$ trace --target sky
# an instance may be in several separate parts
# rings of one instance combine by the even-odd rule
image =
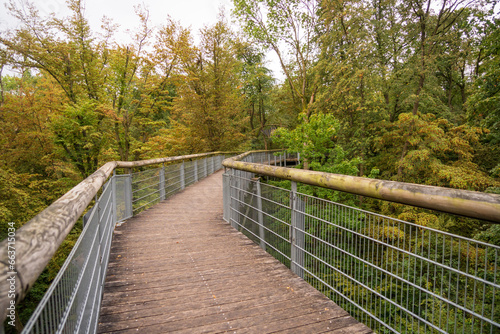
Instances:
[[[218,12],[220,7],[225,7],[227,12],[232,8],[232,4],[231,0],[134,0],[85,0],[86,14],[92,27],[98,29],[100,26],[101,19],[104,15],[113,19],[114,22],[120,24],[121,30],[132,29],[138,25],[138,20],[134,12],[134,6],[143,3],[149,8],[151,21],[155,25],[161,24],[165,19],[169,15],[176,20],[181,22],[183,26],[191,26],[196,32],[206,24],[214,23],[216,21]],[[65,0],[31,0],[38,8],[42,17],[51,13],[55,13],[57,17],[62,17],[68,14]],[[3,29],[14,22],[9,18],[4,6],[9,0],[0,0],[2,4],[0,11],[0,28]],[[22,0],[13,0],[18,4]]]
[[[179,21],[183,27],[190,27],[196,43],[198,39],[198,31],[206,25],[210,25],[216,22],[220,8],[224,8],[228,17],[233,6],[231,0],[85,0],[85,13],[94,32],[99,31],[103,15],[114,20],[112,21],[120,25],[119,31],[115,36],[118,42],[127,42],[128,38],[127,30],[133,30],[139,26],[139,21],[134,11],[134,5],[145,4],[150,13],[151,26],[161,25],[169,14],[175,21]],[[38,8],[42,17],[53,13],[60,18],[69,15],[65,0],[31,0]],[[0,31],[15,27],[16,21],[6,12],[5,5],[10,0],[0,0]],[[275,77],[281,78],[281,70],[276,56],[268,54],[269,61],[267,65],[274,73]],[[22,0],[11,0],[20,4]]]

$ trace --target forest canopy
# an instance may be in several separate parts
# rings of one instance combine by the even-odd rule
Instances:
[[[7,9],[20,25],[0,32],[0,151],[0,237],[4,238],[8,221],[20,226],[104,163],[113,160],[127,161],[214,151],[239,151],[255,149],[286,148],[303,156],[301,168],[500,194],[500,22],[497,0],[233,0],[234,7],[230,14],[221,9],[217,22],[195,32],[168,16],[160,26],[151,26],[147,5],[135,6],[140,25],[132,30],[129,42],[119,42],[115,37],[118,28],[109,18],[103,18],[101,29],[93,29],[85,15],[85,0],[68,0],[69,17],[42,16],[33,3],[9,1]],[[500,245],[500,229],[483,222],[346,195],[338,195],[305,187],[304,191],[421,224]],[[284,79],[275,79],[266,59],[270,52],[277,57]],[[49,281],[60,265],[56,256],[47,275]]]
[[[348,173],[408,182],[498,193],[500,188],[499,17],[495,11],[496,1],[379,0],[375,1],[234,0],[233,23],[222,8],[217,21],[195,33],[167,15],[161,26],[151,26],[148,9],[145,5],[134,7],[140,23],[126,44],[115,40],[117,26],[105,17],[100,30],[94,31],[86,18],[84,0],[69,0],[67,4],[70,17],[41,16],[34,4],[10,1],[8,12],[21,23],[15,28],[0,32],[0,120],[4,134],[1,139],[2,199],[0,209],[0,220],[21,224],[72,186],[108,160],[133,160],[221,150],[241,150],[283,147],[302,153],[305,158],[302,167],[328,171],[344,160],[350,167]],[[274,78],[266,60],[270,52],[278,57],[284,80]],[[480,231],[475,228],[463,233],[470,236]]]
[[[21,224],[108,160],[134,160],[203,152],[285,147],[303,154],[305,169],[336,170],[336,164],[347,162],[349,173],[408,182],[498,193],[500,188],[499,17],[495,11],[496,1],[379,0],[375,1],[235,0],[231,16],[237,23],[230,24],[230,17],[222,8],[216,23],[194,32],[167,16],[161,26],[151,26],[148,8],[144,5],[135,7],[139,23],[126,44],[115,40],[117,26],[105,17],[100,30],[94,32],[85,16],[84,0],[69,0],[70,17],[41,16],[34,3],[10,1],[8,12],[21,23],[15,28],[0,32],[0,119],[3,131],[0,162],[2,195],[0,219]],[[269,53],[277,55],[285,80],[274,79],[266,59]],[[477,223],[473,228],[460,233],[471,236],[482,228]],[[399,214],[406,209],[385,208]]]

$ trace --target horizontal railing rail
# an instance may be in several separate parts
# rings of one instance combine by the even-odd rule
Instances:
[[[95,206],[84,216],[84,229],[67,260],[34,314],[34,318],[41,319],[26,326],[26,332],[36,329],[36,332],[52,333],[72,331],[67,328],[83,328],[92,331],[99,312],[84,314],[82,305],[93,305],[102,298],[97,292],[102,288],[114,224],[128,218],[202,178],[222,168],[221,162],[227,155],[223,152],[198,154],[130,162],[115,161],[107,163],[21,227],[15,234],[15,244],[10,247],[15,253],[15,261],[8,257],[9,239],[0,242],[0,317],[3,323],[9,313],[9,307],[13,302],[16,306],[24,297],[42,272],[61,244],[92,201],[96,200]],[[162,167],[131,174],[116,175],[110,178],[116,168],[124,168],[128,169],[163,164]],[[100,198],[95,197],[101,191]]]
[[[379,333],[500,333],[500,275],[498,271],[500,247],[438,230],[307,195],[298,191],[298,182],[305,179],[307,184],[323,185],[333,181],[348,182],[340,176],[330,177],[316,174],[311,182],[310,172],[274,166],[273,157],[266,153],[246,153],[237,157],[224,160],[226,171],[223,177],[224,219],[288,267],[295,273],[329,297],[353,316]],[[259,175],[264,175],[291,180],[291,189],[283,189],[261,181]],[[473,202],[485,198],[476,194],[470,198],[468,191],[460,197]],[[335,185],[334,189],[353,189],[350,185]],[[391,186],[406,189],[405,185],[399,183]],[[490,205],[496,197],[488,197]],[[349,181],[354,183],[360,179],[356,178]],[[361,194],[367,196],[366,188]]]
[[[408,183],[329,173],[283,167],[245,161],[252,152],[248,152],[222,161],[225,167],[302,183],[378,199],[424,208],[480,219],[500,224],[500,195],[487,193]]]

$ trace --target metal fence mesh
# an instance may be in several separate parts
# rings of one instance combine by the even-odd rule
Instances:
[[[440,231],[299,193],[292,181],[292,191],[275,187],[261,182],[253,174],[232,169],[224,175],[225,197],[230,199],[230,206],[225,206],[225,218],[235,227],[359,320],[380,333],[500,333],[500,276],[498,272],[498,262],[500,247]],[[261,156],[247,156],[245,161],[263,161]]]
[[[87,333],[96,331],[98,314],[102,293],[102,289],[108,262],[110,245],[115,221],[112,192],[115,185],[113,178],[104,187],[102,194],[93,208],[89,218],[79,238],[70,254],[42,300],[24,329],[22,333]]]
[[[109,258],[113,231],[116,223],[129,218],[190,185],[222,168],[223,154],[212,157],[168,165],[160,168],[151,169],[131,174],[113,176],[102,189],[102,193],[95,204],[85,216],[83,230],[66,261],[25,327],[22,333],[96,333],[100,306]]]

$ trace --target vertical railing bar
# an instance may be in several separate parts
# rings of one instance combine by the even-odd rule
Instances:
[[[396,232],[394,228],[395,224],[394,220],[392,220],[392,230],[395,236],[392,238],[392,244],[391,251],[390,272],[393,273],[394,267],[393,269],[394,263],[394,247]],[[393,306],[389,304],[389,310],[390,308],[389,314],[389,318],[388,323],[392,325],[392,310]],[[392,296],[393,286],[393,277],[391,274],[390,281],[390,286],[389,295]],[[389,229],[390,222],[388,222],[388,227]]]
[[[444,267],[442,267],[441,274],[442,278],[441,276],[440,284],[441,282],[440,289],[440,295],[444,297],[443,292],[443,285],[445,277],[444,272]],[[445,263],[445,249],[446,251],[445,245],[446,239],[446,235],[444,235],[442,239],[443,239],[442,250],[442,257],[441,261],[444,265]],[[443,312],[439,312],[439,327],[442,328],[442,318]],[[435,273],[436,277],[437,275],[437,270]],[[449,305],[448,302],[447,305]]]
[[[498,254],[498,249],[495,249],[495,258],[494,271],[494,275],[493,282],[496,283],[497,283],[497,272]],[[494,312],[495,308],[494,306],[495,302],[495,298],[492,298],[492,304],[491,315],[491,319],[494,319]],[[496,289],[493,285],[493,291],[492,296],[496,296],[495,291]],[[490,325],[490,333],[493,333],[493,326]]]
[[[57,298],[51,298],[48,302],[48,307],[46,307],[46,308],[42,314],[46,321],[47,319],[49,320],[45,322],[47,323],[47,334],[49,331],[50,325],[56,322],[54,317],[57,316],[56,310],[57,308]],[[45,310],[48,310],[48,312],[46,311]]]
[[[461,239],[459,239],[458,251],[457,256],[458,254],[458,260],[457,269],[460,269],[461,251]],[[459,277],[460,279],[458,272],[457,275],[457,280],[456,299],[456,304],[458,304],[459,294],[458,296],[459,290],[459,286],[460,282]],[[455,334],[457,330],[457,311],[455,307],[455,320],[454,325],[455,325],[454,330]]]
[[[160,201],[165,200],[165,166],[163,162],[162,165],[162,166],[159,172],[159,186],[158,186],[160,191],[159,194],[160,197]]]
[[[399,277],[403,277],[404,273],[403,272],[403,265],[401,265],[401,273],[400,275],[399,268],[401,253],[399,250],[405,246],[401,246],[401,238],[399,237],[399,233],[402,229],[401,228],[401,222],[398,221],[397,229],[398,233],[398,237],[397,248],[398,248],[396,262],[397,260],[396,275]],[[403,295],[402,295],[404,290],[403,288],[405,284],[406,283],[400,283],[399,290],[401,290],[401,296],[400,301],[396,303],[400,306],[403,302]],[[397,291],[396,292],[396,301],[398,301],[398,297],[399,295]],[[400,333],[401,331],[402,321],[399,321],[400,327]],[[405,232],[404,234],[403,232],[403,236],[406,236]]]
[[[485,305],[486,293],[486,284],[483,283],[483,293],[481,309],[481,317],[484,318]],[[488,265],[488,253],[489,252],[485,251],[484,265],[485,269],[484,271],[484,275],[483,279],[485,280],[487,279]],[[481,332],[479,333],[483,333],[483,330],[484,320],[481,319]]]
[[[475,278],[474,282],[473,293],[472,307],[471,311],[475,313],[476,292],[477,285],[477,281]],[[478,246],[479,246],[476,242],[476,248],[475,255],[476,253],[475,264],[475,269],[474,276],[477,277],[478,273],[478,255],[479,251]],[[471,316],[471,334],[474,327],[474,324],[475,316]],[[486,266],[485,269],[486,271]]]
[[[256,182],[256,192],[257,206],[258,214],[259,230],[260,246],[265,252],[266,248],[265,237],[264,223],[264,219],[262,209],[262,204],[261,183],[259,178]]]
[[[468,275],[469,267],[469,263],[470,247],[470,243],[471,242],[467,241],[466,260],[466,272]],[[468,280],[468,276],[466,276],[465,280],[464,291],[465,289],[464,300],[464,304],[462,305],[467,305]],[[465,319],[463,319],[462,332],[463,333],[465,333],[465,329],[466,323]]]
[[[427,258],[431,259],[431,243],[432,231],[428,231],[428,237],[427,254]],[[427,262],[427,272],[425,284],[429,282],[430,268],[430,262]],[[425,320],[427,320],[430,318],[428,317],[427,304],[424,310],[425,314]],[[428,295],[425,291],[424,294],[424,300],[428,298]],[[427,331],[427,323],[425,323],[424,326],[424,331]]]
[[[198,182],[198,160],[194,160],[194,181],[195,183]]]
[[[207,177],[208,175],[208,168],[207,163],[207,159],[205,156],[204,161],[204,177]]]
[[[448,300],[451,300],[452,296],[452,288],[451,290],[452,282],[452,277],[453,273],[448,271],[449,282],[448,283],[449,289],[448,296]],[[450,236],[450,257],[449,262],[450,260],[450,266],[452,266],[453,252],[453,237]],[[450,305],[448,302],[447,307],[447,319],[449,319],[450,313]],[[449,329],[450,321],[447,321],[446,330],[448,333],[449,331]]]

